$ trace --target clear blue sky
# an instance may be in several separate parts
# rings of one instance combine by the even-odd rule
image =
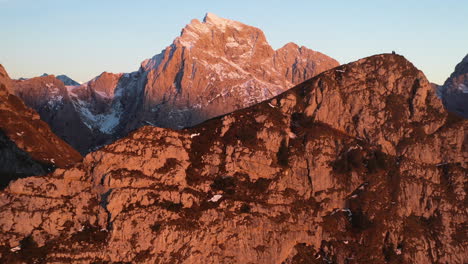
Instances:
[[[377,0],[369,1],[275,1],[236,0],[232,1],[152,1],[136,0],[132,1],[108,0],[0,0],[0,61],[13,78],[37,76],[45,72],[52,74],[66,74],[78,81],[86,81],[103,72],[128,72],[137,70],[141,61],[158,53],[172,42],[179,34],[181,29],[194,18],[201,19],[209,12],[261,28],[272,46],[278,48],[290,41],[324,53],[336,59],[341,63],[346,63],[374,54],[395,51],[405,56],[424,72],[431,82],[443,83],[457,64],[468,52],[468,0],[381,1]]]

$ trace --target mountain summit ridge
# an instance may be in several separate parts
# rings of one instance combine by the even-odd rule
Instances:
[[[106,73],[78,86],[68,87],[62,97],[63,106],[68,110],[59,112],[59,108],[42,111],[46,105],[35,103],[22,90],[32,80],[18,81],[14,92],[25,100],[27,104],[36,109],[58,135],[84,154],[98,147],[109,143],[144,125],[151,124],[157,126],[178,129],[195,125],[205,120],[240,109],[270,98],[301,82],[338,65],[337,61],[319,52],[295,45],[288,44],[275,51],[268,43],[264,34],[260,29],[208,13],[202,22],[195,19],[185,26],[180,35],[162,52],[142,62],[139,70],[131,73],[117,74]],[[64,127],[68,119],[76,123],[73,129]],[[49,92],[44,92],[43,103],[50,100]],[[41,82],[42,87],[37,89],[51,90]],[[81,135],[87,135],[85,140]]]

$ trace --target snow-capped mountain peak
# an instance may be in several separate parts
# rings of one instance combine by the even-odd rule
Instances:
[[[67,95],[63,97],[63,108],[73,109],[73,115],[81,121],[80,129],[88,131],[80,133],[75,129],[65,133],[62,127],[66,120],[53,119],[51,126],[59,134],[84,153],[98,145],[104,144],[124,135],[138,127],[148,124],[178,129],[197,124],[207,119],[249,106],[272,97],[301,82],[329,69],[339,65],[337,61],[321,53],[290,43],[275,51],[268,43],[263,32],[258,28],[208,13],[201,22],[195,19],[185,26],[180,35],[162,52],[142,62],[139,70],[132,73],[116,74],[105,72],[85,84],[64,89]],[[84,144],[82,134],[92,134],[91,139]],[[54,116],[57,114],[38,111],[46,115]]]

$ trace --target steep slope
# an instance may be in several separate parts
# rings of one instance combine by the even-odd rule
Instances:
[[[46,177],[32,177],[16,181],[0,194],[0,251],[2,261],[17,261],[67,263],[73,262],[196,263],[466,263],[466,187],[467,155],[466,129],[468,121],[447,115],[424,75],[403,57],[395,55],[376,55],[328,71],[272,99],[240,111],[210,120],[196,127],[179,131],[147,126],[116,142],[88,155],[83,162],[68,170],[59,170]]]
[[[10,79],[4,68],[0,64],[0,186],[3,187],[11,180],[24,176],[46,174],[56,167],[66,167],[81,160],[81,155],[55,135],[52,132],[45,122],[41,121],[39,116],[36,112],[29,108],[17,97],[11,94],[9,87],[13,83]]]
[[[75,86],[80,85],[80,84],[69,77],[65,75],[59,75],[55,77],[60,80],[67,86]]]
[[[321,53],[290,43],[275,51],[271,47],[260,29],[234,21],[207,14],[203,22],[194,20],[182,30],[180,37],[176,38],[173,43],[159,54],[143,62],[139,70],[133,73],[121,74],[104,73],[87,83],[68,88],[68,97],[64,94],[60,94],[71,108],[71,112],[56,108],[45,112],[40,110],[44,103],[39,103],[24,98],[23,87],[29,81],[17,82],[16,94],[23,98],[27,104],[37,110],[43,119],[48,122],[56,133],[82,153],[86,153],[100,146],[113,141],[144,125],[151,125],[179,129],[197,124],[205,120],[243,108],[272,97],[290,87],[314,76],[323,71],[339,65],[337,61]],[[50,89],[44,93],[44,102],[52,100],[54,96],[52,88],[43,85],[38,90]],[[59,127],[70,119],[75,128],[68,130]],[[89,139],[84,143],[82,134]]]
[[[81,153],[86,153],[91,146],[102,144],[103,133],[100,133],[89,126],[77,110],[77,106],[84,111],[85,107],[80,105],[80,101],[76,99],[74,91],[78,86],[65,86],[63,82],[52,75],[47,75],[20,81],[13,81],[14,94],[21,98],[28,106],[36,110],[39,114],[42,120],[48,123],[54,133]]]
[[[444,104],[447,109],[452,112],[460,115],[464,117],[464,118],[468,118],[468,53],[464,58],[456,67],[454,71],[441,88],[441,92]]]
[[[261,30],[238,22],[218,17],[213,14],[208,13],[202,22],[195,19],[183,29],[181,35],[170,46],[150,60],[143,62],[142,66],[148,73],[148,81],[145,88],[144,113],[143,119],[164,127],[179,128],[196,124],[206,119],[246,107],[274,96],[284,91],[286,87],[290,87],[312,77],[325,70],[338,66],[338,62],[323,54],[290,43],[276,51],[271,48]]]

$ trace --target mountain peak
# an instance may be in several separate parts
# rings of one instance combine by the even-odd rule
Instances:
[[[56,78],[62,81],[65,85],[70,86],[76,86],[80,85],[80,84],[66,75],[60,75],[56,76]]]
[[[461,62],[457,64],[454,71],[450,76],[445,82],[441,88],[441,95],[444,102],[445,107],[450,111],[462,116],[468,119],[468,106],[466,103],[468,99],[468,53],[462,60]]]
[[[190,23],[183,29],[181,35],[178,39],[183,43],[187,42],[192,43],[193,39],[201,38],[199,36],[211,34],[215,30],[225,32],[227,28],[231,28],[235,30],[240,31],[248,26],[240,22],[220,17],[216,15],[211,13],[207,13],[201,23],[198,19],[192,19]]]
[[[145,124],[178,129],[197,124],[205,120],[253,105],[283,92],[287,89],[324,71],[339,65],[335,60],[323,54],[291,44],[286,49],[275,51],[268,43],[261,29],[208,13],[202,21],[194,19],[184,27],[179,37],[159,54],[141,63],[141,68],[136,72],[128,74],[116,74],[105,72],[78,87],[61,87],[69,96],[63,95],[68,112],[57,109],[45,115],[54,117],[49,119],[52,127],[82,152],[86,153],[102,142],[109,142]],[[45,91],[40,101],[27,93],[21,93],[24,100],[34,107],[40,110],[47,106],[48,100],[55,96],[53,87],[43,77],[39,91]],[[79,128],[65,127],[73,118],[78,119]],[[18,90],[28,84],[17,82]],[[86,134],[93,135],[84,139]]]
[[[208,12],[205,15],[204,20],[203,18],[203,22],[207,23],[205,22],[215,20],[223,19],[218,16],[212,13]]]
[[[4,88],[7,92],[11,92],[10,85],[10,83],[11,81],[9,76],[2,64],[0,64],[0,83],[3,83],[5,87],[6,88]],[[0,91],[3,90],[3,89],[0,89]]]
[[[223,28],[227,26],[241,27],[243,24],[237,21],[232,20],[220,17],[212,13],[210,13],[208,12],[205,16],[203,20],[203,23],[222,27]]]
[[[8,75],[5,69],[1,63],[0,65],[0,76],[4,77],[7,76],[8,76]]]

